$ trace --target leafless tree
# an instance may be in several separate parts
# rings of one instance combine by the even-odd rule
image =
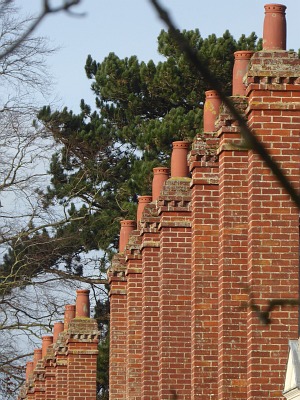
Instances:
[[[59,267],[60,257],[59,248],[51,236],[51,230],[68,222],[68,216],[63,204],[54,204],[46,210],[41,189],[46,187],[49,183],[47,172],[50,157],[56,145],[43,129],[34,121],[42,100],[49,102],[51,82],[47,69],[46,60],[55,50],[48,47],[46,39],[32,36],[34,29],[48,14],[62,11],[71,12],[72,7],[79,4],[79,0],[62,1],[61,5],[53,8],[48,1],[43,1],[43,10],[37,18],[26,17],[22,19],[12,0],[0,0],[0,82],[1,86],[0,105],[0,265],[12,243],[21,243],[21,252],[30,251],[31,256],[19,263],[19,254],[15,254],[14,263],[9,271],[0,270],[0,400],[16,398],[18,388],[24,377],[24,365],[33,348],[39,345],[42,334],[51,330],[54,322],[62,318],[63,305],[74,297],[74,292],[79,283],[91,284],[93,290],[102,290],[102,280],[96,278],[96,272],[91,271],[90,277],[76,277]],[[40,235],[35,243],[26,240],[47,229],[48,235]],[[43,253],[38,251],[40,245],[46,243],[48,252],[46,261]],[[91,258],[85,261],[91,265],[96,265],[96,261]],[[61,295],[56,295],[59,286]],[[52,260],[56,261],[53,269]],[[44,266],[39,270],[38,265]]]

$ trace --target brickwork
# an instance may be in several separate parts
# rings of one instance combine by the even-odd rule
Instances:
[[[204,106],[204,133],[196,135],[188,159],[191,177],[177,176],[185,173],[186,163],[172,153],[171,176],[154,196],[154,201],[145,207],[141,220],[140,241],[140,248],[142,272],[140,279],[129,273],[123,290],[139,292],[136,284],[141,286],[142,302],[132,299],[136,309],[134,313],[129,306],[127,316],[134,326],[139,312],[142,320],[141,352],[142,356],[141,369],[141,399],[219,399],[258,400],[282,397],[289,339],[297,339],[297,309],[290,306],[276,306],[270,315],[271,323],[264,325],[258,310],[263,317],[270,300],[298,299],[299,211],[257,154],[245,144],[239,127],[223,104],[220,115],[218,94],[211,90],[206,92],[206,100],[210,103]],[[247,59],[235,75],[235,95],[231,99],[294,185],[296,189],[300,190],[300,62],[295,53],[284,51],[285,35],[284,6],[271,4],[267,6],[268,20],[265,25],[267,49],[257,53],[241,52]],[[127,360],[127,398],[131,398],[128,389],[132,378],[128,376],[133,367],[134,359],[128,347],[126,355],[132,360]],[[132,346],[131,324],[127,321],[128,331],[127,346]],[[273,30],[281,32],[274,43],[270,34]],[[186,141],[172,146],[187,149]],[[132,261],[127,259],[128,271]],[[267,26],[275,22],[276,28]],[[111,392],[111,400],[117,399]],[[240,76],[247,71],[246,77]]]
[[[126,398],[126,376],[127,354],[127,285],[125,273],[126,268],[125,263],[125,257],[123,253],[115,256],[109,276],[110,288],[110,356],[109,375],[110,385],[110,397],[116,400],[121,400]]]
[[[268,168],[253,149],[248,149],[243,140],[241,129],[220,100],[215,90],[206,91],[207,102],[204,106],[204,132],[195,137],[188,155],[188,143],[184,141],[173,144],[170,179],[168,168],[160,167],[154,169],[152,201],[139,210],[137,225],[131,220],[121,222],[119,253],[114,258],[109,273],[111,311],[110,332],[110,400],[169,400],[174,399],[265,400],[282,398],[289,340],[298,338],[298,309],[284,303],[285,299],[296,301],[298,297],[299,251],[299,211]],[[300,61],[295,52],[285,51],[285,7],[277,4],[266,5],[267,18],[264,27],[264,51],[245,55],[251,64],[239,66],[234,78],[235,95],[230,98],[299,192],[300,186]],[[27,382],[19,398],[30,400],[75,399],[93,400],[94,393],[97,334],[95,322],[85,317],[85,303],[80,305],[81,318],[74,318],[51,346],[42,360],[36,351],[33,373],[29,364]],[[266,314],[267,308],[272,300],[283,302]],[[151,201],[151,196],[145,196],[145,202]],[[273,42],[272,32],[277,32]]]
[[[96,320],[87,317],[78,317],[69,321],[67,328],[55,337],[56,341],[52,344],[52,336],[43,337],[43,357],[41,358],[42,349],[35,350],[35,357],[33,365],[33,369],[28,375],[25,383],[19,395],[19,399],[34,400],[96,400],[96,383],[97,361],[99,334]],[[89,309],[89,300],[87,296],[85,302],[86,309]],[[82,292],[87,295],[89,291],[85,290],[81,290],[77,292]]]
[[[127,266],[126,272],[127,282],[127,347],[127,399],[132,399],[136,400],[141,398],[141,381],[142,359],[141,351],[142,351],[141,341],[142,333],[142,322],[141,318],[142,306],[142,263],[140,249],[141,238],[138,231],[133,231],[131,235],[126,254]]]
[[[237,398],[241,400],[247,398],[247,360],[244,356],[247,352],[247,306],[248,300],[247,271],[248,237],[247,233],[248,223],[248,152],[241,147],[241,136],[238,128],[224,110],[220,117],[223,123],[218,133],[220,140],[218,152],[219,156],[219,278],[218,286],[219,290],[218,315],[219,330],[218,347],[219,356],[218,383],[218,399],[225,399]],[[242,98],[232,98],[241,111],[246,108],[247,102]]]
[[[273,299],[298,299],[299,232],[299,212],[269,170],[255,153],[250,150],[249,155],[249,250],[248,276],[252,302],[258,307],[265,307],[267,302]],[[300,61],[293,52],[261,52],[253,56],[248,76],[249,84],[247,94],[249,99],[248,116],[249,126],[254,129],[296,188],[299,189],[299,174],[300,152],[299,140],[300,124],[300,84],[299,80],[300,70]],[[254,312],[249,312],[248,329],[248,374],[249,380],[248,399],[280,398],[282,388],[278,383],[284,381],[287,339],[297,339],[297,310],[279,307],[272,314],[272,323],[266,327],[262,327]]]
[[[216,154],[218,140],[213,133],[206,133],[202,135],[198,135],[194,141],[192,150],[190,154],[190,169],[192,174],[191,191],[192,235],[192,252],[191,273],[192,287],[191,320],[191,361],[192,387],[191,392],[192,398],[203,399],[209,397],[217,397],[217,388],[216,384],[218,373],[218,366],[215,361],[218,357],[218,350],[216,345],[218,338],[218,239],[219,232],[218,206],[218,159]]]
[[[159,314],[159,395],[160,399],[188,398],[191,391],[191,269],[191,223],[189,178],[171,178],[167,182],[158,202],[160,221],[159,227],[160,233]]]
[[[155,204],[150,204],[145,209],[141,222],[141,228],[142,243],[141,247],[142,257],[142,351],[142,398],[154,400],[158,399],[159,387],[159,350],[158,346],[159,338],[159,329],[156,328],[159,326],[159,256],[160,247],[158,227],[159,218]]]

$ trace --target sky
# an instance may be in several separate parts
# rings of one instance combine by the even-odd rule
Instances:
[[[49,72],[54,78],[55,84],[52,91],[53,97],[58,98],[58,106],[66,106],[78,113],[80,100],[84,98],[88,104],[94,105],[94,98],[90,89],[91,82],[85,76],[84,66],[88,53],[99,63],[112,51],[121,58],[135,54],[141,62],[151,59],[157,62],[160,58],[157,52],[157,37],[161,29],[165,29],[164,23],[159,19],[149,0],[81,0],[80,5],[73,8],[73,12],[85,16],[72,16],[64,12],[47,16],[35,32],[36,35],[48,37],[51,45],[60,49],[48,59]],[[161,4],[167,8],[177,25],[181,29],[199,29],[203,38],[213,33],[220,37],[227,28],[237,39],[243,32],[247,35],[254,31],[260,38],[262,34],[264,13],[264,5],[269,2],[263,0],[161,0]],[[299,50],[300,46],[299,24],[300,6],[300,0],[285,0],[282,4],[287,5],[287,48]],[[38,14],[43,0],[15,0],[24,13]],[[63,0],[53,0],[52,5],[58,5],[63,4]]]

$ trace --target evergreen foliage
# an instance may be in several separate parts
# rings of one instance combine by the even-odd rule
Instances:
[[[58,202],[64,207],[68,222],[50,231],[39,231],[26,238],[26,243],[21,244],[21,252],[13,242],[12,249],[7,255],[1,268],[7,272],[15,265],[16,253],[20,263],[25,263],[24,256],[28,254],[28,247],[34,253],[36,249],[32,244],[38,243],[43,260],[32,264],[30,279],[46,266],[51,267],[62,264],[70,270],[80,274],[82,270],[79,260],[80,254],[95,250],[102,250],[100,267],[103,271],[117,247],[121,219],[135,219],[137,196],[151,194],[152,169],[157,166],[168,166],[172,142],[178,140],[192,140],[195,135],[201,131],[205,91],[210,89],[198,71],[188,64],[169,32],[162,31],[158,38],[158,51],[164,59],[156,64],[152,61],[140,62],[136,56],[121,59],[112,52],[100,63],[88,55],[85,70],[95,97],[95,111],[81,99],[81,112],[77,115],[66,108],[61,111],[52,111],[48,105],[40,111],[38,118],[57,142],[59,149],[53,156],[50,170],[51,184],[43,195],[43,205],[45,209]],[[200,32],[196,30],[182,32],[214,75],[221,81],[227,94],[231,95],[231,82],[233,63],[233,53],[238,50],[261,50],[261,42],[254,33],[247,37],[243,35],[236,41],[227,30],[220,38],[213,34],[206,38],[201,37]],[[96,318],[101,317],[100,326],[104,334],[99,347],[99,368],[98,372],[99,398],[106,399],[108,395],[108,302],[100,301],[96,308]]]
[[[53,156],[50,173],[52,177],[51,185],[45,195],[45,208],[54,198],[69,205],[69,214],[85,216],[84,223],[75,224],[71,223],[60,229],[60,236],[67,234],[73,229],[77,232],[80,224],[81,250],[101,249],[111,256],[117,245],[120,219],[135,218],[136,196],[150,194],[153,167],[168,164],[171,150],[171,143],[176,140],[191,140],[201,130],[203,109],[204,92],[209,89],[200,74],[189,65],[169,33],[162,30],[158,38],[158,50],[165,60],[156,64],[152,61],[140,63],[136,56],[121,59],[112,52],[100,63],[88,56],[85,69],[88,78],[92,81],[91,88],[95,95],[96,111],[91,111],[91,107],[81,100],[81,113],[77,115],[67,109],[53,112],[47,106],[40,112],[39,118],[47,127],[55,139],[61,146],[60,151]],[[202,38],[198,30],[183,31],[192,46],[205,61],[214,75],[222,82],[226,92],[230,95],[234,51],[244,49],[260,49],[261,43],[253,32],[248,38],[244,34],[237,42],[227,30],[220,39],[213,34],[206,39]]]

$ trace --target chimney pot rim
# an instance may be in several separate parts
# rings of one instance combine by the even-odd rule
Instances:
[[[75,291],[77,292],[75,293],[80,294],[84,294],[88,295],[90,292],[90,290],[88,289],[79,289]]]
[[[150,195],[145,195],[141,196],[138,196],[138,200],[139,204],[141,201],[141,203],[150,202],[152,201],[152,196]]]
[[[237,58],[244,58],[248,59],[249,56],[249,60],[255,52],[256,51],[250,50],[239,50],[235,52],[234,53],[235,60]]]
[[[217,91],[215,90],[207,90],[209,91],[205,91],[205,95],[206,99],[209,98],[220,98],[220,97]]]
[[[153,172],[154,174],[161,173],[169,173],[170,169],[169,167],[165,167],[161,166],[163,167],[157,167],[153,168]]]
[[[46,341],[47,340],[53,340],[53,336],[51,335],[44,335],[46,336],[42,336],[42,340]]]
[[[264,5],[265,11],[266,12],[274,12],[285,13],[286,8],[288,7],[283,4],[275,3],[271,3]]]
[[[190,144],[189,141],[184,140],[182,141],[174,141],[172,144],[173,149],[176,148],[184,148],[184,149],[188,148]]]
[[[136,225],[136,221],[134,220],[121,220],[121,222],[120,222],[122,227],[134,227]]]

